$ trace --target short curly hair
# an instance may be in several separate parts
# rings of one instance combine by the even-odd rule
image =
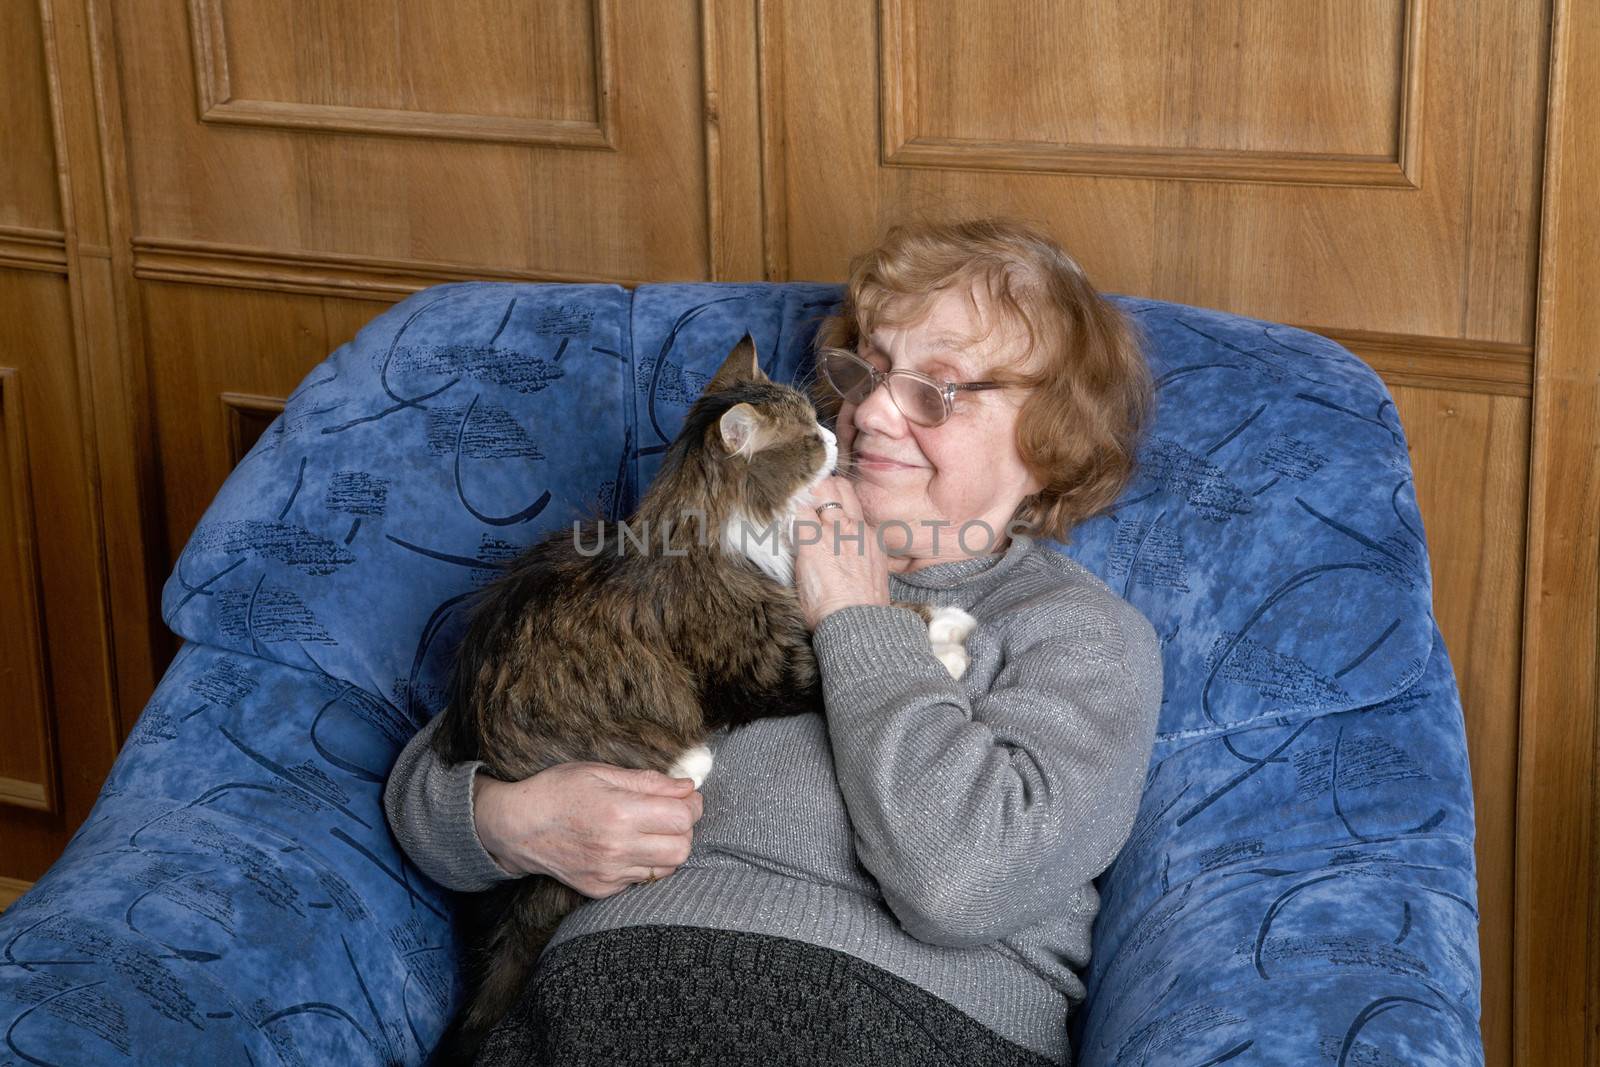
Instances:
[[[892,226],[877,245],[852,259],[845,301],[819,328],[816,345],[854,349],[881,324],[912,325],[921,320],[937,296],[952,288],[982,284],[994,305],[1027,331],[1028,349],[1020,359],[987,375],[1029,390],[1018,418],[1017,441],[1020,457],[1044,488],[1021,502],[1012,524],[1037,536],[1066,540],[1074,526],[1111,506],[1134,476],[1140,442],[1154,411],[1154,386],[1137,327],[1093,287],[1082,268],[1040,226],[1020,220],[994,217],[955,221],[922,221]],[[820,380],[812,382],[813,400],[830,419],[838,413],[840,399]]]

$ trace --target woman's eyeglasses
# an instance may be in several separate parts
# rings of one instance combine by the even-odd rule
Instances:
[[[963,391],[980,391],[1004,388],[1006,383],[990,381],[962,383],[940,382],[919,372],[903,369],[880,371],[854,353],[844,349],[826,347],[819,350],[817,361],[821,374],[828,383],[846,402],[859,405],[882,383],[888,382],[890,399],[904,417],[915,424],[927,427],[938,426],[948,419],[952,412],[955,393]]]

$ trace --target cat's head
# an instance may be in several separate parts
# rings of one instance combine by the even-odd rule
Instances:
[[[672,491],[680,496],[701,488],[708,518],[721,529],[738,522],[752,528],[757,539],[768,531],[781,531],[786,542],[789,520],[812,505],[811,490],[834,471],[838,455],[834,434],[820,424],[815,407],[801,390],[772,381],[761,371],[752,337],[747,335],[731,351],[688,413],[682,432],[672,446],[663,470]],[[757,560],[762,569],[772,572],[767,563]]]
[[[834,434],[820,424],[815,407],[801,390],[769,380],[761,369],[752,337],[746,335],[731,351],[689,412],[684,436],[695,435],[707,462],[718,470],[720,487],[729,496],[724,501],[752,520],[767,521],[809,504],[809,490],[834,471],[838,453]]]

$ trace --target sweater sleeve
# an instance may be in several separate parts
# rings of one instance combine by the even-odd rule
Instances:
[[[440,721],[437,715],[406,744],[389,774],[384,793],[384,810],[395,839],[417,868],[438,884],[457,891],[481,892],[516,876],[500,867],[485,849],[476,833],[473,805],[474,778],[482,764],[478,761],[444,764],[430,743]]]
[[[1132,829],[1154,740],[1161,688],[1160,646],[1149,623],[1128,604],[1118,611],[1079,594],[1036,605],[1024,624],[1012,623],[1003,643],[1003,662],[988,692],[973,699],[932,654],[922,619],[903,607],[861,606],[843,609],[825,618],[812,636],[821,670],[830,740],[859,859],[877,880],[891,910],[909,934],[927,943],[961,947],[986,945],[1061,912],[1072,895],[1111,865]]]

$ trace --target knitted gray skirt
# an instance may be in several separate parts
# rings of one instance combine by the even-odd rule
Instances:
[[[623,927],[576,938],[549,950],[514,1010],[489,1035],[476,1062],[481,1067],[651,1067],[661,1064],[799,1067],[818,1065],[1060,1067],[1055,1061],[1001,1037],[947,1002],[883,969],[842,952],[790,939],[746,932],[671,925]]]

